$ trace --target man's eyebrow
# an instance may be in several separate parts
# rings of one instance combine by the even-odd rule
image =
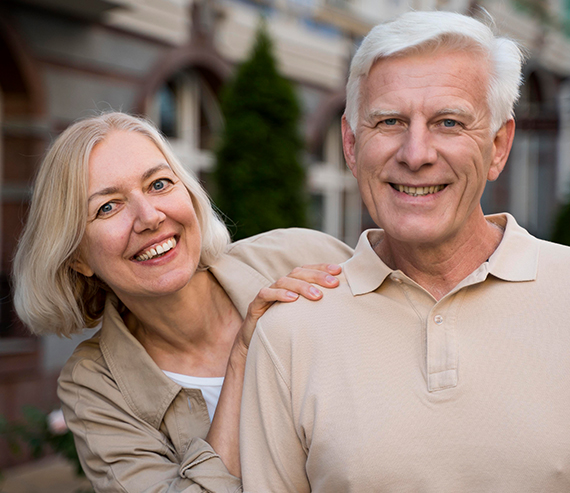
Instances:
[[[373,109],[367,115],[367,117],[371,119],[382,118],[391,118],[400,117],[401,113],[397,111],[393,110],[389,110]]]
[[[99,190],[91,195],[88,199],[88,204],[97,197],[111,195],[119,192],[121,190],[117,187],[111,186]],[[148,169],[142,176],[142,181],[146,181],[156,173],[162,170],[171,170],[170,166],[164,162],[153,167]]]
[[[468,108],[458,107],[453,108],[449,107],[451,108],[443,108],[439,110],[436,112],[436,116],[449,115],[455,115],[459,116],[468,117],[472,115],[472,112],[467,109]]]

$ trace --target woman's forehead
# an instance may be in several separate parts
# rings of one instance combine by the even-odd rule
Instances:
[[[94,186],[102,183],[122,179],[145,178],[151,170],[158,168],[171,170],[169,163],[161,151],[150,138],[138,132],[114,131],[94,147],[89,159],[89,184]]]

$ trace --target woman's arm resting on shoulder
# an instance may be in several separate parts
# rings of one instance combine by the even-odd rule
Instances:
[[[301,295],[310,300],[318,301],[324,295],[312,283],[328,288],[337,287],[339,282],[335,275],[340,274],[341,270],[340,266],[333,264],[315,264],[296,268],[287,276],[281,278],[267,288],[263,288],[249,306],[246,317],[235,340],[230,357],[223,386],[211,427],[206,439],[221,457],[229,471],[234,475],[240,477],[239,443],[239,428],[241,399],[247,352],[256,324],[259,319],[274,302],[293,302]]]

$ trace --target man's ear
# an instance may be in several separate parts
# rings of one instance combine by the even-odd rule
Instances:
[[[71,265],[72,269],[82,274],[87,277],[90,277],[94,275],[94,272],[87,263],[82,260],[78,255],[72,262]]]
[[[508,158],[513,142],[515,130],[515,123],[514,119],[510,119],[504,123],[495,136],[493,143],[493,152],[492,159],[487,178],[490,181],[494,181],[497,179],[504,168]]]
[[[356,158],[355,153],[355,148],[356,142],[355,135],[347,121],[346,116],[347,115],[343,115],[341,123],[342,133],[342,137],[343,149],[346,162],[354,177],[357,178]]]

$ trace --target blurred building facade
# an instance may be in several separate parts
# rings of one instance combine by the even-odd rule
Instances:
[[[481,6],[494,16],[498,30],[522,42],[529,51],[522,98],[517,110],[517,135],[509,164],[500,179],[488,187],[483,200],[485,212],[509,211],[534,234],[548,239],[557,206],[567,196],[570,180],[570,3],[566,0],[509,0],[499,1],[437,0],[4,0],[0,5],[0,303],[0,414],[14,418],[22,405],[56,406],[55,381],[60,368],[78,340],[63,341],[51,336],[36,338],[28,336],[13,312],[10,301],[10,265],[30,196],[31,181],[48,144],[73,120],[113,108],[151,117],[168,137],[182,162],[210,187],[214,145],[223,121],[218,102],[221,88],[237,64],[248,55],[261,14],[265,15],[282,74],[294,82],[304,111],[303,123],[313,226],[355,245],[361,230],[373,226],[361,203],[355,181],[345,166],[340,138],[340,117],[344,108],[344,86],[349,63],[356,46],[373,25],[409,10],[450,10],[482,17]],[[11,462],[0,443],[0,468]]]

